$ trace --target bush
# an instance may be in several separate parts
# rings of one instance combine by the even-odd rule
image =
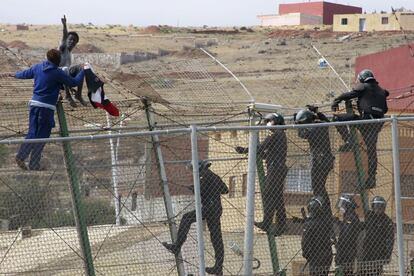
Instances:
[[[34,228],[43,227],[46,223],[46,219],[53,211],[54,200],[49,190],[49,186],[42,186],[36,182],[32,182],[28,183],[8,183],[9,187],[9,191],[7,191],[0,193],[0,201],[2,205],[0,209],[0,217],[10,220],[9,227],[11,229],[16,229],[22,226],[30,225]]]
[[[85,198],[83,202],[83,207],[85,219],[87,225],[92,225],[111,224],[115,224],[115,208],[108,202],[104,200],[97,199]]]
[[[70,209],[56,209],[56,196],[48,185],[41,185],[32,179],[30,183],[20,182],[8,183],[8,190],[0,192],[0,218],[9,219],[9,229],[14,230],[24,226],[31,226],[33,229],[38,228],[61,227],[66,226],[75,226],[74,212]],[[115,208],[106,200],[87,198],[83,198],[83,206],[85,222],[88,225],[115,224]]]

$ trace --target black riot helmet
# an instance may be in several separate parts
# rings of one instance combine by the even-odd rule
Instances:
[[[264,125],[267,125],[270,121],[271,125],[285,125],[285,121],[283,116],[281,114],[277,113],[269,113],[264,116],[263,121]]]
[[[370,80],[375,80],[375,79],[374,75],[372,71],[368,69],[364,69],[358,74],[357,78],[360,83],[364,83]]]
[[[199,161],[199,171],[203,171],[207,169],[211,166],[211,162],[210,162],[206,160],[201,160],[203,161]]]
[[[199,171],[201,172],[206,170],[207,169],[211,166],[211,162],[206,160],[202,160],[198,162],[199,167]],[[188,163],[187,168],[192,170],[192,167],[193,169],[192,163]]]
[[[358,207],[351,194],[341,194],[337,202],[336,207],[337,209],[341,210],[341,209],[345,212],[347,211],[356,209]]]
[[[384,213],[386,208],[387,203],[383,197],[381,196],[376,196],[372,199],[371,203],[371,207],[374,212],[379,213]]]
[[[316,118],[316,114],[308,109],[302,109],[304,110],[300,110],[294,117],[294,120],[296,124],[306,124],[314,122],[314,121]]]
[[[320,216],[322,213],[323,205],[323,201],[322,197],[318,196],[313,196],[309,201],[307,207],[308,214],[310,218]]]

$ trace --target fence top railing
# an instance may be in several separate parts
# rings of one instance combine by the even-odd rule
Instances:
[[[147,131],[140,131],[121,133],[105,134],[87,135],[79,136],[59,137],[36,139],[6,139],[0,140],[0,144],[11,144],[34,143],[50,143],[74,141],[80,141],[99,140],[113,138],[122,138],[140,136],[168,135],[188,133],[191,133],[191,128],[178,128],[174,129],[161,130]],[[245,130],[255,130],[260,131],[260,130],[283,129],[297,129],[315,127],[327,127],[349,125],[358,125],[390,122],[394,119],[398,121],[414,121],[414,117],[400,117],[392,116],[391,118],[375,119],[353,121],[337,122],[316,123],[312,124],[295,124],[271,126],[238,126],[200,127],[196,126],[196,131],[207,132],[230,131]]]

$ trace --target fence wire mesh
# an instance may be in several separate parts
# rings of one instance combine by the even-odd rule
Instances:
[[[77,230],[71,191],[76,180],[79,185],[82,214],[86,226],[92,260],[96,275],[177,275],[175,256],[179,247],[186,274],[198,274],[199,264],[192,171],[188,167],[191,160],[190,136],[188,132],[159,136],[159,144],[154,144],[149,135],[138,135],[127,137],[108,135],[105,139],[70,141],[73,154],[70,165],[64,155],[63,142],[47,142],[39,166],[23,171],[16,162],[15,157],[21,145],[1,144],[0,192],[1,200],[1,246],[0,274],[82,275],[87,274],[83,268],[85,257],[81,231]],[[355,152],[342,148],[343,141],[334,126],[287,126],[283,129],[260,129],[256,183],[253,275],[273,275],[276,261],[277,267],[289,275],[398,275],[398,262],[392,156],[391,125],[389,121],[384,123],[370,123],[357,126],[356,135],[361,163],[355,162]],[[249,127],[240,127],[223,130],[198,131],[198,156],[203,162],[200,168],[201,199],[204,224],[204,251],[206,265],[211,273],[229,275],[243,275],[243,249],[246,220],[247,162]],[[400,120],[398,125],[400,138],[400,155],[405,261],[407,271],[414,251],[412,235],[412,202],[411,175],[413,122]],[[358,178],[361,170],[367,180],[372,165],[362,129],[372,134],[378,124],[383,124],[376,143],[377,162],[375,187],[360,189]],[[157,145],[161,148],[173,212],[173,216],[168,219],[157,158],[153,147]],[[178,240],[172,241],[168,224],[173,219],[178,227]],[[40,159],[32,155],[27,158],[25,165],[30,166],[30,157],[36,162]],[[368,210],[364,210],[363,198],[368,200]],[[378,209],[386,204],[385,213]],[[276,246],[268,247],[273,238]],[[303,217],[302,207],[308,216]],[[30,144],[33,150],[38,144]],[[355,205],[346,205],[355,200]]]

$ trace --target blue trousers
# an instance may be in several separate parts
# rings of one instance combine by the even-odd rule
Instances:
[[[29,123],[29,130],[27,134],[26,139],[49,138],[51,133],[52,128],[55,126],[54,115],[54,111],[50,109],[42,107],[30,106]],[[45,143],[25,143],[27,144],[22,144],[20,148],[16,157],[22,160],[26,160],[30,154],[29,169],[34,169],[39,168],[40,164],[41,156]]]

